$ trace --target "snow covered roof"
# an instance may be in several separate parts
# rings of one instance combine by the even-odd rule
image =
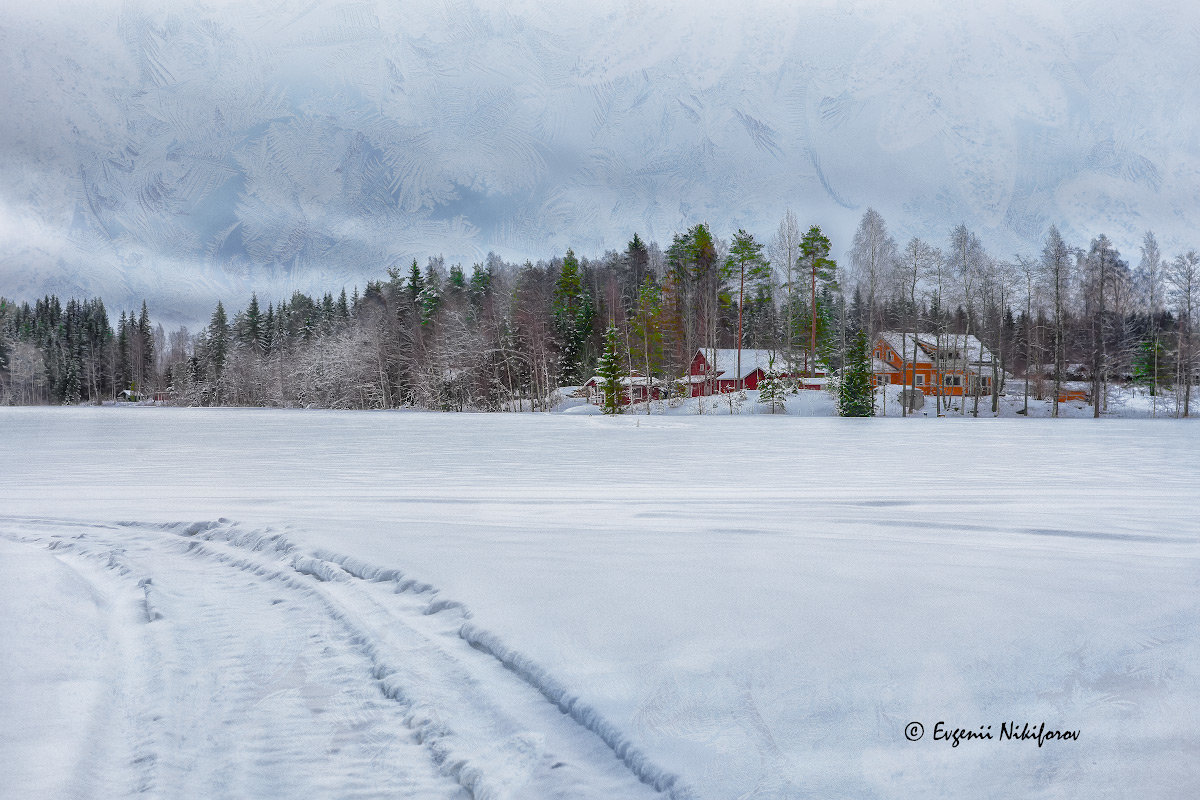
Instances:
[[[617,379],[619,384],[626,387],[633,385],[647,385],[656,386],[662,382],[654,378],[648,378],[638,375],[632,376],[622,376]],[[596,375],[591,378],[584,384],[582,388],[597,387],[606,381],[602,376]]]
[[[919,336],[910,332],[888,331],[882,331],[877,334],[877,339],[881,340],[902,357],[905,362],[913,361],[914,343],[915,337],[918,345],[916,352],[915,362],[919,364],[926,363],[932,363],[931,355],[932,351],[926,349],[922,344]]]
[[[939,352],[937,336],[933,334],[893,331],[882,331],[876,335],[885,342],[907,362],[913,360],[913,343],[915,338],[917,346],[916,364],[930,364]],[[941,338],[941,357],[945,359],[960,360],[965,358],[970,365],[991,365],[993,358],[991,352],[976,336],[969,334],[943,334]]]
[[[702,348],[697,351],[702,355],[709,366],[724,380],[745,379],[757,369],[767,372],[773,358],[773,367],[778,372],[786,372],[783,353],[766,349],[742,348],[741,353],[741,376],[737,375],[738,353],[737,348]],[[817,364],[817,370],[824,372],[824,365]]]
[[[873,373],[882,373],[899,374],[899,369],[891,364],[878,358],[872,357],[871,362],[871,369]]]

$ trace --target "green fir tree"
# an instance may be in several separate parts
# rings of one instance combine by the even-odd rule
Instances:
[[[1144,340],[1140,343],[1134,356],[1132,377],[1135,384],[1148,388],[1151,396],[1157,396],[1159,387],[1169,380],[1171,365],[1171,361],[1162,344],[1157,338]]]
[[[874,415],[874,395],[871,383],[871,375],[867,344],[865,333],[858,331],[848,352],[839,388],[839,396],[838,407],[840,415],[846,417],[869,417]]]
[[[588,335],[591,330],[594,313],[594,307],[588,294],[584,289],[578,261],[573,251],[568,248],[554,291],[552,313],[560,351],[559,380],[562,385],[579,385],[582,381]]]
[[[621,413],[621,392],[620,379],[622,375],[622,359],[618,332],[615,326],[610,325],[605,334],[605,343],[603,352],[598,362],[597,374],[601,379],[598,386],[603,394],[602,412],[606,414],[616,414]]]

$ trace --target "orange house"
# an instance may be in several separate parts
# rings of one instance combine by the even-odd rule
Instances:
[[[988,395],[992,390],[993,356],[976,336],[965,334],[945,334],[940,337],[924,333],[885,331],[876,335],[872,351],[872,374],[874,387],[893,384],[913,387],[926,395],[959,396]]]

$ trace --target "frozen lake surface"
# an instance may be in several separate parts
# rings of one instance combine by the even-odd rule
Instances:
[[[1004,796],[1059,798],[1200,796],[1200,427],[1174,420],[850,420],[786,416],[622,417],[129,408],[0,409],[0,720],[0,771],[14,797],[64,797],[565,797],[741,798],[978,796],[1000,786]],[[1079,733],[1076,739],[1001,739],[1011,724]],[[953,743],[934,736],[954,727],[992,736]]]

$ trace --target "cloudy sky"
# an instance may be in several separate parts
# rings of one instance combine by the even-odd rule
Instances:
[[[469,265],[493,250],[511,261],[620,249],[635,231],[666,246],[673,233],[705,220],[724,238],[741,226],[767,240],[789,206],[804,225],[821,224],[842,253],[867,206],[879,209],[899,241],[917,234],[941,245],[953,225],[965,221],[997,257],[1036,252],[1046,228],[1055,223],[1078,245],[1105,231],[1135,264],[1142,232],[1153,228],[1168,253],[1200,245],[1200,18],[1186,3],[1071,2],[970,4],[958,2],[572,2],[277,0],[47,3],[0,8],[0,295],[26,299],[47,292],[103,296],[113,310],[148,299],[156,317],[186,321],[203,318],[218,296],[238,306],[253,290],[268,298],[361,285],[390,266],[437,254]]]

